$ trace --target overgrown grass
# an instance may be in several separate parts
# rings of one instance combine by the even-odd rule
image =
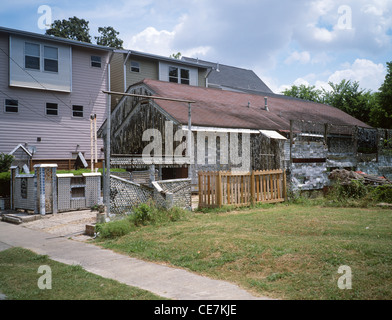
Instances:
[[[175,208],[166,209],[158,208],[152,203],[143,203],[134,209],[130,215],[126,216],[122,216],[115,220],[107,223],[97,224],[96,230],[100,238],[114,238],[122,236],[136,230],[142,226],[151,225],[155,226],[186,219],[190,214],[187,210],[174,207]]]
[[[376,186],[364,185],[360,180],[353,180],[349,185],[342,185],[338,183],[333,184],[329,189],[325,197],[321,196],[312,198],[308,196],[304,196],[297,193],[292,195],[289,203],[313,206],[317,205],[325,207],[334,207],[371,208],[376,206],[381,203],[387,203],[392,204],[392,185],[384,185]]]
[[[151,261],[161,262],[193,271],[203,275],[234,282],[257,294],[284,299],[392,299],[392,223],[392,210],[373,208],[344,208],[297,204],[279,204],[261,208],[255,208],[220,212],[194,213],[192,217],[172,223],[155,225],[151,224],[135,228],[125,235],[117,238],[100,239],[98,243],[104,247],[135,257]],[[341,275],[338,270],[344,264],[352,269],[352,290],[340,290],[336,283]]]
[[[67,265],[51,260],[46,255],[38,255],[28,250],[20,248],[12,248],[7,250],[0,252],[0,292],[6,295],[7,299],[12,300],[157,300],[161,298],[149,292],[123,284],[113,280],[103,278],[97,275],[88,272],[78,265]],[[51,268],[52,276],[52,289],[41,290],[38,286],[38,280],[43,274],[38,274],[38,268],[42,265],[46,265]]]

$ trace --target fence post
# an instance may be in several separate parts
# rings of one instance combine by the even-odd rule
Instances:
[[[283,193],[285,201],[287,201],[287,196],[286,181],[286,170],[283,170]]]
[[[201,173],[202,172],[198,171],[198,190],[199,198],[198,196],[199,200],[199,208],[201,208],[202,200],[202,190],[201,177]]]
[[[251,177],[251,182],[250,180],[251,188],[251,200],[253,206],[255,203],[255,197],[256,199],[255,190],[255,177],[254,170],[252,170]]]
[[[219,171],[217,176],[218,182],[217,186],[218,188],[217,192],[218,204],[219,208],[221,208],[223,203],[222,194],[222,180],[221,171]]]

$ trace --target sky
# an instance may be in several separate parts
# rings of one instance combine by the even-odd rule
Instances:
[[[386,62],[392,61],[392,0],[225,0],[127,0],[119,1],[87,0],[83,1],[49,0],[3,0],[0,9],[0,26],[45,34],[44,24],[75,16],[89,21],[90,33],[93,39],[98,35],[98,27],[111,26],[120,33],[119,37],[124,41],[124,48],[165,56],[179,52],[185,56],[253,70],[276,94],[291,86],[304,84],[330,90],[329,82],[338,83],[344,79],[359,82],[360,88],[376,92],[384,81],[387,69]]]

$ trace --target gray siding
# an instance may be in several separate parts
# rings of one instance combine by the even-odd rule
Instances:
[[[114,53],[114,54],[111,61],[111,91],[120,92],[124,92],[124,86],[123,65],[125,57],[124,57],[123,53]],[[112,111],[118,102],[121,98],[121,96],[117,96],[113,95],[111,97],[111,103]]]
[[[0,50],[0,152],[8,153],[19,144],[35,146],[36,151],[32,159],[44,159],[59,160],[72,158],[72,152],[84,152],[86,159],[90,159],[90,123],[89,116],[93,113],[97,115],[97,129],[103,123],[107,108],[107,96],[100,91],[107,90],[107,63],[109,54],[105,51],[82,48],[72,46],[72,93],[52,92],[42,90],[8,87],[8,80],[9,58]],[[4,108],[5,99],[15,99],[19,101],[19,110],[17,114],[5,113]],[[46,104],[48,103],[58,103],[59,116],[46,116]],[[94,68],[90,66],[90,55],[102,55],[102,68]],[[84,117],[75,119],[72,115],[72,105],[83,105]],[[8,36],[0,33],[0,47],[8,53]],[[98,139],[98,157],[103,158],[103,154],[100,150],[103,145],[102,141]],[[41,137],[41,142],[37,142],[37,137]]]
[[[145,79],[152,79],[157,80],[159,79],[158,68],[158,62],[153,60],[149,60],[140,58],[135,58],[131,56],[128,61],[127,64],[126,70],[127,80],[127,89],[129,88],[128,87]],[[131,71],[130,67],[131,61],[138,62],[140,65],[140,73],[134,72]]]

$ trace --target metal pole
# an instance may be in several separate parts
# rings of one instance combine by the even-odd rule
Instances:
[[[111,97],[112,96],[108,95],[108,101],[107,120],[107,124],[106,128],[107,130],[106,135],[107,133],[106,141],[107,139],[106,146],[106,179],[105,188],[106,202],[105,200],[106,208],[106,217],[109,217],[110,213],[110,163],[111,141]],[[108,65],[108,85],[110,91],[110,62]]]
[[[94,145],[95,149],[95,164],[99,163],[98,162],[98,158],[97,143],[97,117],[95,113],[94,115],[94,141],[95,147]],[[98,170],[97,165],[95,166],[95,170]]]
[[[93,147],[94,143],[93,139],[93,115],[90,115],[90,150],[91,158],[90,156],[91,168],[91,172],[95,171],[94,170],[94,154]]]
[[[191,149],[192,145],[192,141],[191,122],[191,104],[192,103],[188,102],[188,149],[188,155],[189,159],[188,170],[188,178],[192,179],[191,167],[192,151]]]

